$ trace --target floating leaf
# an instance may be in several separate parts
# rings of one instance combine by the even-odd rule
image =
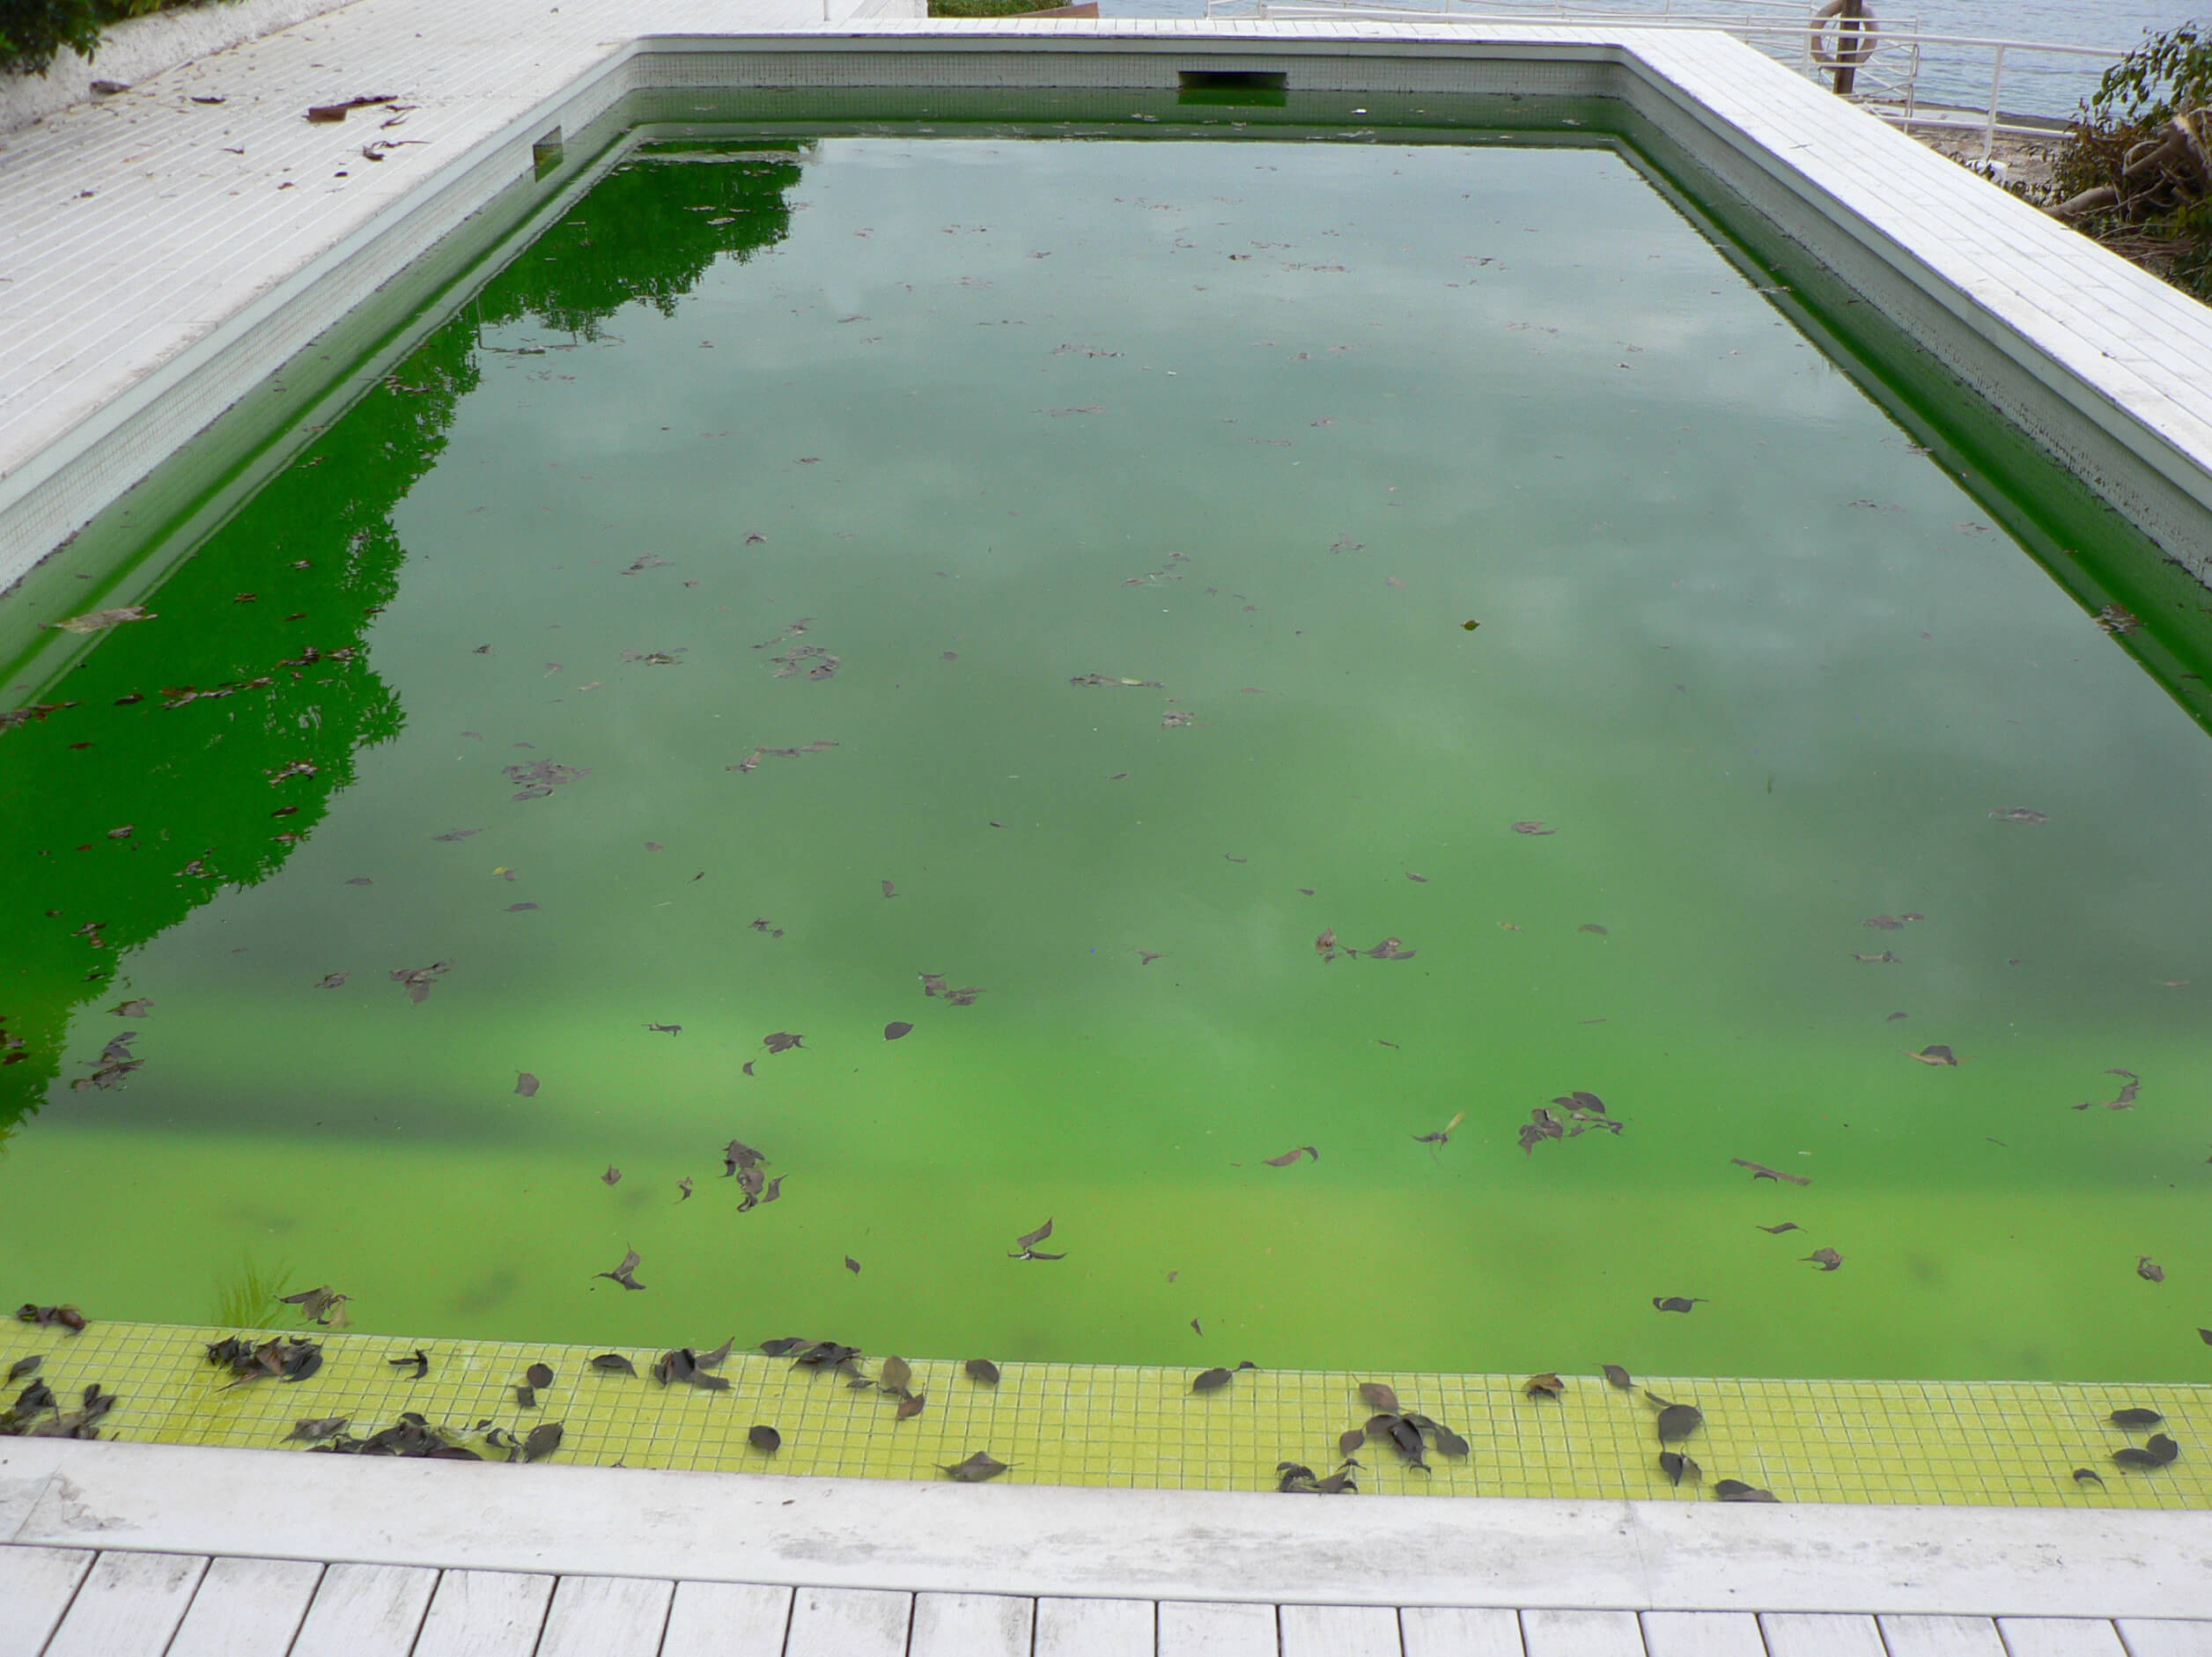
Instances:
[[[545,1423],[533,1428],[523,1442],[522,1459],[527,1462],[535,1462],[552,1454],[559,1448],[564,1437],[564,1428],[561,1423]]]
[[[645,1286],[636,1281],[633,1275],[636,1267],[641,1263],[641,1257],[635,1249],[628,1249],[623,1262],[612,1270],[598,1273],[594,1276],[612,1279],[629,1291],[643,1290]]]
[[[327,975],[313,987],[319,989],[333,989],[343,986],[347,980],[348,976],[346,972],[341,971]]]
[[[1386,1383],[1366,1382],[1360,1385],[1359,1391],[1362,1399],[1379,1410],[1394,1413],[1399,1410],[1398,1399],[1393,1388]]]
[[[1722,1501],[1759,1503],[1776,1503],[1779,1499],[1771,1491],[1752,1486],[1740,1480],[1724,1479],[1716,1482],[1714,1488],[1716,1495]]]
[[[93,611],[51,623],[55,629],[79,635],[86,635],[125,623],[157,619],[157,614],[147,611],[143,606],[123,606]]]
[[[1960,1062],[1949,1046],[1937,1044],[1906,1055],[1931,1066],[1957,1066]]]
[[[998,1366],[989,1359],[977,1358],[966,1360],[963,1370],[968,1378],[979,1384],[996,1386],[1001,1378],[1001,1373]]]
[[[915,1027],[912,1023],[901,1020],[894,1020],[885,1026],[882,1037],[887,1041],[898,1041],[912,1032]]]
[[[860,1274],[862,1269],[859,1263],[852,1257],[846,1255],[844,1258],[844,1267],[851,1272],[856,1275]]]
[[[296,1421],[286,1439],[295,1441],[317,1442],[335,1437],[348,1425],[350,1418],[341,1416],[318,1418],[302,1418]]]
[[[1340,1434],[1338,1443],[1340,1459],[1350,1459],[1366,1442],[1367,1435],[1364,1428],[1353,1428]]]
[[[1049,1218],[1043,1225],[1031,1232],[1016,1239],[1018,1248],[1028,1249],[1051,1237],[1053,1230],[1053,1220]]]
[[[910,1394],[902,1399],[896,1411],[896,1418],[899,1420],[910,1419],[922,1412],[925,1406],[925,1394]]]
[[[1539,821],[1525,820],[1514,822],[1510,826],[1514,832],[1527,836],[1547,836],[1556,833],[1555,829]]]
[[[2105,1484],[2102,1477],[2091,1469],[2084,1468],[2073,1469],[2071,1477],[2077,1484],[2084,1484],[2094,1483],[2101,1486]]]
[[[539,1090],[540,1083],[535,1074],[527,1072],[518,1072],[514,1093],[519,1095],[527,1097],[535,1096]]]
[[[619,1182],[623,1176],[621,1168],[610,1165],[601,1177],[603,1182],[610,1187]]]
[[[2160,1412],[2144,1408],[2127,1408],[2112,1411],[2107,1418],[2112,1425],[2128,1429],[2135,1429],[2160,1425],[2164,1418]]]
[[[1695,1461],[1685,1454],[1671,1451],[1663,1451],[1658,1457],[1660,1468],[1669,1475],[1671,1484],[1677,1487],[1686,1479],[1694,1485],[1701,1480],[1701,1469]]]
[[[1523,1390],[1526,1396],[1559,1398],[1564,1393],[1565,1384],[1559,1373],[1547,1372],[1530,1377],[1523,1384]]]
[[[1306,1158],[1318,1160],[1317,1150],[1311,1146],[1300,1146],[1279,1156],[1263,1160],[1267,1166],[1278,1167],[1288,1167]]]
[[[146,1017],[152,1004],[150,999],[140,998],[125,1001],[108,1010],[111,1014],[121,1018],[137,1019]]]
[[[1803,1186],[1811,1183],[1809,1177],[1782,1172],[1744,1159],[1732,1158],[1731,1164],[1751,1171],[1755,1180],[1761,1179],[1788,1182]]]
[[[2017,807],[1990,811],[1989,816],[1999,821],[2011,823],[2038,825],[2046,823],[2049,820],[2045,814],[2024,807]]]
[[[1657,1418],[1657,1431],[1662,1444],[1680,1441],[1694,1434],[1703,1422],[1702,1413],[1696,1406],[1684,1403],[1670,1403],[1662,1409]]]
[[[1688,1298],[1676,1296],[1653,1299],[1652,1303],[1655,1307],[1662,1312],[1688,1314],[1694,1305],[1702,1301],[1704,1297]]]
[[[2154,1283],[2164,1282],[2165,1275],[2162,1267],[2147,1256],[2139,1256],[2136,1270],[2139,1277]]]
[[[1207,1393],[1227,1387],[1235,1373],[1225,1367],[1214,1367],[1202,1372],[1192,1381],[1191,1390],[1195,1393]]]
[[[943,1466],[942,1470],[955,1482],[970,1483],[984,1482],[1007,1470],[1008,1465],[997,1461],[986,1452],[977,1451],[959,1463]]]
[[[879,1368],[879,1383],[886,1392],[903,1393],[907,1390],[911,1379],[911,1366],[902,1357],[892,1356],[884,1358]]]
[[[804,1040],[802,1035],[788,1032],[773,1032],[763,1038],[763,1044],[771,1055],[781,1053],[801,1047]]]
[[[16,1360],[10,1367],[6,1378],[7,1384],[12,1384],[18,1380],[33,1373],[42,1366],[43,1355],[33,1354]]]
[[[1775,1226],[1759,1226],[1756,1227],[1770,1234],[1781,1234],[1803,1229],[1797,1223],[1786,1221]]]
[[[620,1353],[608,1352],[594,1356],[589,1361],[593,1368],[603,1373],[618,1373],[634,1377],[638,1374],[631,1359]]]
[[[426,1352],[417,1348],[409,1357],[387,1359],[387,1365],[397,1369],[413,1368],[415,1372],[408,1380],[422,1380],[427,1376],[430,1366]]]
[[[1602,1366],[1602,1373],[1608,1382],[1617,1389],[1628,1390],[1633,1388],[1633,1381],[1628,1372],[1622,1365],[1608,1363]]]
[[[551,1387],[555,1378],[554,1371],[542,1361],[529,1366],[526,1372],[527,1381],[533,1388],[542,1388]]]
[[[1842,1257],[1835,1248],[1825,1247],[1803,1258],[1803,1262],[1815,1263],[1824,1271],[1833,1271],[1839,1269],[1842,1262]]]
[[[1463,1111],[1456,1114],[1441,1130],[1427,1134],[1413,1137],[1416,1143],[1441,1145],[1448,1144],[1451,1135],[1464,1119],[1466,1112]]]
[[[1578,932],[1603,936],[1609,936],[1609,930],[1603,924],[1593,923],[1584,923],[1578,927]]]

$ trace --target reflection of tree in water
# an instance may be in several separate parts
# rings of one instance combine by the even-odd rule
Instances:
[[[644,300],[667,316],[719,257],[743,259],[788,237],[791,211],[784,195],[800,180],[800,166],[789,151],[700,151],[688,159],[633,160],[614,169],[569,213],[486,286],[475,308],[483,322],[500,325],[531,319],[545,327],[596,339],[604,320],[626,304]]]
[[[357,750],[396,736],[404,720],[396,697],[366,659],[368,626],[396,592],[403,556],[391,513],[441,454],[461,399],[478,385],[477,328],[526,320],[591,337],[620,306],[642,299],[667,314],[719,257],[745,258],[789,234],[785,193],[801,175],[788,150],[777,156],[622,166],[488,285],[467,313],[439,329],[256,495],[144,600],[158,619],[117,628],[34,700],[77,705],[0,733],[0,1009],[6,1033],[26,1044],[0,1072],[0,1142],[41,1101],[57,1074],[69,1016],[83,1003],[107,1000],[115,961],[176,924],[227,885],[254,885],[272,875],[353,779]],[[112,1035],[139,1027],[117,1019]]]

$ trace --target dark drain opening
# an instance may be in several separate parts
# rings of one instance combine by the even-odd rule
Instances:
[[[1178,104],[1260,107],[1281,107],[1287,104],[1287,76],[1286,71],[1186,70],[1178,71]]]

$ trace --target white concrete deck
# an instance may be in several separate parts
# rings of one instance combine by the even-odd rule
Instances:
[[[0,1657],[148,1657],[556,1653],[864,1657],[2208,1657],[2212,1637],[2212,1513],[1293,1498],[391,1461],[159,1446],[15,1440],[0,1451]]]

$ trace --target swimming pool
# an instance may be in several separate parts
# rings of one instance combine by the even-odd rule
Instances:
[[[2201,618],[2130,589],[2142,544],[2076,488],[1924,415],[1925,388],[1838,342],[1815,281],[1734,246],[1651,164],[1570,105],[1545,130],[1120,127],[1140,143],[1053,141],[1028,128],[667,133],[617,165],[160,582],[87,607],[153,613],[108,626],[0,748],[12,914],[7,1264],[26,1293],[166,1322],[265,1322],[272,1294],[334,1285],[364,1329],[620,1344],[737,1320],[743,1337],[831,1329],[871,1349],[1101,1361],[1542,1370],[1608,1359],[1657,1373],[2185,1380],[2204,1361],[2176,1288],[2194,1265],[2205,895],[2190,864],[2205,792]]]

